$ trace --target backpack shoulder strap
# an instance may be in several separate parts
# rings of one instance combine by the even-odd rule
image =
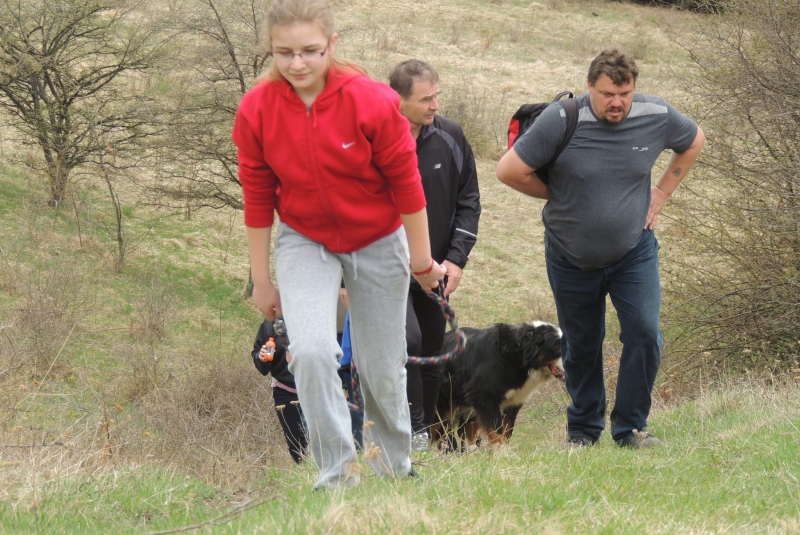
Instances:
[[[570,91],[563,91],[559,93],[558,93],[554,99],[554,101],[560,101],[563,97],[567,96],[569,98],[574,98],[574,94]]]
[[[578,121],[578,116],[577,103],[571,92],[562,92],[557,96],[555,100],[559,101],[566,113],[567,125],[564,136],[561,142],[558,146],[550,162],[552,164],[560,155],[569,143],[576,129]],[[561,101],[561,97],[569,94],[569,98]]]

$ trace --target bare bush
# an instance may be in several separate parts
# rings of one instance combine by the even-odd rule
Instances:
[[[243,361],[241,364],[217,364],[206,367],[192,366],[185,378],[171,383],[169,389],[154,390],[141,401],[143,413],[148,427],[155,430],[159,437],[153,451],[157,458],[175,464],[205,480],[225,486],[240,485],[264,476],[267,467],[292,465],[275,412],[269,382]]]
[[[726,8],[726,0],[627,0],[633,3],[649,6],[662,6],[669,7],[701,13],[709,13],[718,12]]]
[[[84,268],[66,262],[52,267],[18,276],[18,290],[22,297],[22,303],[14,322],[7,335],[14,338],[13,347],[18,354],[19,362],[32,370],[33,377],[38,379],[69,369],[69,355],[73,347],[78,345],[79,333],[75,330],[93,304],[94,299]]]
[[[507,114],[506,105],[507,95],[505,91],[499,92],[489,88],[480,89],[476,83],[469,81],[466,77],[453,86],[448,86],[442,94],[442,114],[458,123],[462,128],[477,158],[498,159],[505,150],[504,144],[510,115]]]
[[[139,402],[156,389],[167,386],[172,376],[167,364],[167,350],[150,345],[130,344],[125,344],[114,348],[114,356],[129,366],[129,371],[122,381],[121,388],[121,393],[125,401],[134,402]]]
[[[672,227],[673,239],[681,240],[680,254],[669,260],[666,297],[669,301],[667,325],[674,337],[670,352],[687,357],[701,357],[736,368],[765,367],[777,359],[789,366],[800,352],[800,199],[797,192],[800,187],[800,0],[726,0],[722,15],[697,19],[695,35],[681,43],[692,59],[692,68],[684,77],[686,88],[700,104],[694,116],[701,117],[709,141],[700,160],[704,179],[687,182],[675,207],[680,225]]]
[[[86,479],[94,479],[112,473],[121,466],[132,467],[149,458],[147,447],[146,434],[142,432],[141,422],[112,400],[108,392],[95,390],[83,377],[76,381],[75,388],[52,382],[35,384],[34,389],[18,384],[4,384],[0,392],[0,399],[5,403],[0,409],[3,424],[0,428],[0,450],[4,468],[0,474],[0,500],[11,498],[23,508],[36,506],[37,500],[58,488],[81,484]]]
[[[131,300],[135,310],[135,317],[131,324],[132,336],[136,339],[141,340],[151,345],[156,341],[164,341],[167,335],[171,314],[174,308],[173,303],[175,296],[168,284],[162,282],[152,273],[142,286],[142,291]]]

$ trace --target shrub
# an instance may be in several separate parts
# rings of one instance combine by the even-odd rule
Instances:
[[[800,0],[725,0],[724,14],[698,20],[696,38],[682,44],[691,57],[693,68],[683,79],[699,104],[708,141],[700,160],[705,174],[703,180],[692,181],[680,191],[684,202],[675,206],[684,212],[677,217],[685,226],[672,230],[684,238],[680,257],[670,261],[677,266],[666,296],[673,302],[667,324],[678,334],[673,350],[690,356],[702,352],[711,359],[741,368],[772,365],[777,358],[785,367],[797,359],[800,328],[800,309],[797,305],[800,272],[800,90]]]
[[[503,91],[499,93],[488,88],[481,88],[465,77],[456,85],[447,87],[442,94],[442,105],[441,114],[453,120],[461,126],[472,148],[476,158],[497,159],[505,152],[504,142],[510,114],[506,109],[507,94]]]
[[[158,434],[152,452],[158,459],[175,464],[207,481],[226,486],[236,486],[253,483],[256,479],[264,477],[270,467],[291,465],[291,460],[275,412],[268,380],[263,377],[248,362],[222,364],[200,367],[190,362],[187,376],[169,383],[169,388],[153,390],[140,401],[147,426]]]
[[[724,9],[725,0],[629,0],[631,3],[649,6],[657,6],[672,7],[699,13],[716,13]]]

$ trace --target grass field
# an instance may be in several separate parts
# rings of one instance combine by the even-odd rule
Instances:
[[[73,182],[70,201],[57,210],[47,206],[44,180],[6,158],[0,161],[0,533],[568,533],[797,533],[800,529],[800,390],[793,376],[729,379],[722,370],[698,366],[687,377],[666,355],[656,390],[650,430],[666,442],[661,450],[640,452],[617,449],[606,436],[597,447],[571,453],[561,450],[568,398],[561,384],[547,385],[522,412],[513,440],[501,449],[464,455],[413,457],[421,477],[411,481],[383,481],[365,470],[362,486],[345,493],[313,492],[314,463],[292,466],[275,417],[267,381],[254,370],[248,354],[261,318],[243,296],[249,269],[241,215],[234,211],[195,211],[190,219],[141,204],[136,187],[120,184],[128,249],[122,273],[116,273],[111,214],[102,185],[84,174]],[[540,203],[499,184],[493,175],[511,112],[522,103],[549,99],[561,89],[583,90],[589,60],[607,44],[623,44],[637,57],[642,72],[637,89],[665,97],[679,109],[688,102],[673,77],[684,59],[662,27],[678,28],[693,15],[606,1],[337,0],[341,55],[362,63],[380,80],[396,62],[415,56],[430,61],[440,70],[443,110],[463,124],[476,150],[483,207],[479,239],[453,304],[462,325],[483,326],[499,321],[556,320],[544,269]],[[606,345],[608,386],[611,397],[618,346],[612,313]],[[4,132],[0,142],[0,155],[25,154]]]
[[[148,463],[103,463],[62,471],[65,460],[56,453],[30,452],[23,461],[3,464],[3,479],[12,483],[13,496],[0,501],[0,533],[166,533],[182,531],[209,533],[627,533],[795,533],[800,527],[800,492],[797,432],[800,424],[800,398],[796,386],[751,382],[717,384],[690,403],[655,409],[650,429],[666,441],[663,449],[639,452],[617,448],[606,438],[593,448],[568,453],[558,447],[562,438],[564,394],[552,389],[537,397],[537,407],[526,410],[512,443],[498,450],[464,455],[413,457],[421,477],[406,481],[384,481],[368,475],[357,489],[344,492],[312,492],[316,471],[313,462],[289,469],[260,467],[261,478],[250,486],[224,488],[210,485],[177,469]]]

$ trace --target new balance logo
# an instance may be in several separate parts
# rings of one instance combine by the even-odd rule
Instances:
[[[434,169],[440,169],[442,164],[441,163],[437,163],[434,167]]]
[[[347,149],[354,145],[355,143],[356,142],[352,142],[348,143],[343,143],[342,146],[343,149]]]

